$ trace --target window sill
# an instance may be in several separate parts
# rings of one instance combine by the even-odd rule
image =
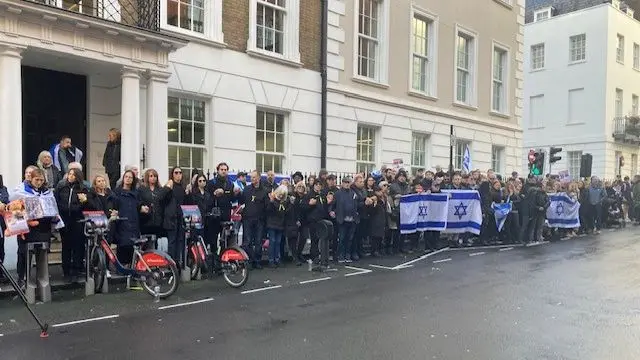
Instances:
[[[409,90],[408,93],[409,96],[411,96],[415,97],[432,101],[438,101],[438,97],[430,95],[414,90]]]
[[[478,109],[478,107],[473,105],[456,101],[454,101],[453,104],[453,106],[462,108],[470,110],[477,111]]]
[[[260,49],[249,49],[245,52],[251,56],[262,59],[289,66],[299,68],[304,65],[300,61],[288,59],[283,56],[282,55],[265,51],[261,51]]]
[[[540,72],[546,70],[544,67],[543,68],[535,69],[530,70],[530,73]]]
[[[624,61],[616,60],[617,62],[618,63],[622,65],[624,65]]]
[[[490,115],[503,118],[506,119],[510,119],[511,117],[510,115],[502,112],[498,112],[498,111],[493,110],[489,112]]]
[[[566,123],[567,126],[570,126],[583,125],[586,123],[584,122],[574,122],[572,123]]]
[[[533,127],[528,127],[528,130],[541,130],[545,128],[544,126],[537,126]]]
[[[219,48],[226,48],[226,45],[223,40],[214,39],[207,36],[201,33],[184,29],[170,25],[162,26],[162,31],[177,34],[189,40],[189,41],[206,45],[210,45]]]
[[[506,8],[511,10],[512,8],[513,10],[513,6],[510,2],[514,0],[493,0],[496,2]]]
[[[382,83],[372,79],[356,75],[352,77],[352,81],[376,87],[383,89],[388,89],[390,85],[383,83]]]
[[[576,65],[586,63],[586,59],[582,59],[584,60],[580,60],[571,62],[568,63],[568,66]]]
[[[640,72],[640,68],[635,67],[632,69],[638,72]]]

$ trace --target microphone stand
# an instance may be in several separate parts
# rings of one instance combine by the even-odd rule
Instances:
[[[29,305],[24,293],[21,289],[14,277],[8,271],[3,264],[2,260],[0,260],[0,270],[10,282],[15,291],[17,292],[21,299],[24,304],[31,315],[37,323],[41,330],[40,338],[48,338],[48,329],[49,325],[47,323],[43,323],[37,316],[34,312]]]

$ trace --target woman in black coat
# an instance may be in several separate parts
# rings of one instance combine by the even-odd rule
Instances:
[[[109,130],[108,137],[108,142],[103,157],[103,165],[109,178],[110,186],[112,190],[116,188],[116,184],[119,178],[120,170],[121,149],[120,140],[121,135],[118,129],[113,128]]]
[[[86,240],[83,225],[77,222],[83,218],[82,211],[90,209],[90,205],[88,201],[88,190],[84,184],[84,176],[81,170],[75,169],[70,169],[65,180],[56,190],[55,194],[58,207],[59,213],[65,225],[60,231],[62,240],[62,263],[63,273],[67,280],[73,282],[77,281],[77,277],[84,269],[84,264]]]
[[[305,196],[306,192],[306,187],[303,182],[300,182],[294,186],[293,191],[289,196],[290,205],[285,220],[285,234],[287,243],[290,251],[298,266],[301,266],[304,261],[302,254],[307,239],[302,239],[301,232],[303,219],[302,204],[301,206],[302,200]]]
[[[191,191],[185,200],[185,204],[190,205],[197,205],[202,217],[202,221],[203,229],[199,229],[196,233],[202,236],[206,244],[211,244],[211,251],[215,253],[217,245],[212,241],[213,233],[213,226],[211,223],[214,219],[206,214],[210,214],[214,206],[214,200],[213,196],[210,192],[206,191],[207,179],[205,175],[199,174],[195,180]]]
[[[372,249],[371,250],[374,257],[379,257],[383,239],[384,239],[386,232],[386,223],[387,219],[386,212],[387,207],[386,202],[386,197],[380,187],[376,186],[373,189],[375,195],[373,204],[367,208],[367,210],[369,217],[369,226],[368,226],[371,245]]]
[[[117,251],[117,256],[119,261],[124,265],[130,264],[133,258],[133,249],[134,239],[140,238],[140,213],[146,213],[149,211],[148,207],[142,205],[139,199],[137,188],[137,180],[132,170],[127,170],[123,175],[123,180],[121,185],[113,192],[112,199],[119,216],[127,219],[116,223],[114,238],[114,243],[118,244]]]
[[[115,206],[113,202],[112,191],[107,186],[107,180],[103,175],[98,175],[94,177],[91,190],[89,188],[88,197],[88,205],[91,210],[98,211],[103,211],[107,217],[110,217],[113,210],[115,210]]]
[[[157,171],[153,169],[147,169],[144,174],[144,184],[138,188],[138,194],[141,204],[147,206],[149,210],[146,214],[141,214],[141,233],[147,235],[154,235],[158,238],[165,236],[165,232],[163,228],[164,214],[164,210],[169,199],[171,188],[160,186],[160,183]]]

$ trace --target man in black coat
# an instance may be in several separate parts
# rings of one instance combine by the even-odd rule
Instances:
[[[222,229],[222,223],[230,221],[232,202],[237,199],[241,191],[239,187],[235,187],[233,183],[228,177],[228,172],[229,168],[227,164],[223,162],[216,166],[217,174],[207,185],[207,191],[211,193],[214,197],[214,206],[212,212],[213,217],[212,222],[212,234],[214,237],[213,241],[217,239]],[[236,244],[228,244],[229,246]]]
[[[121,165],[120,161],[121,157],[120,132],[117,128],[113,128],[109,130],[108,141],[103,158],[102,164],[109,179],[111,189],[116,189],[116,183],[120,176],[120,171]]]
[[[262,257],[262,244],[266,214],[266,208],[269,201],[268,195],[271,191],[261,179],[259,172],[253,171],[251,174],[251,184],[246,186],[239,199],[239,204],[244,206],[242,213],[243,235],[243,246],[251,251],[248,252],[252,255],[252,264],[254,268],[261,268],[260,261]]]

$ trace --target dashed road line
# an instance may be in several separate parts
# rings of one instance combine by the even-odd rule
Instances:
[[[249,294],[258,292],[271,290],[275,289],[282,288],[282,285],[276,285],[272,286],[260,288],[249,290],[242,291],[241,294]]]
[[[390,270],[394,270],[394,267],[390,267],[379,265],[373,264],[369,264],[370,267],[381,269]]]
[[[444,259],[433,261],[434,265],[436,263],[442,263],[452,261],[452,258],[448,258]]]
[[[393,270],[397,270],[399,269],[406,268],[407,266],[419,261],[423,260],[427,258],[438,254],[449,250],[449,246],[445,248],[441,249],[421,256],[415,259],[401,264],[394,267],[393,266]]]
[[[163,306],[158,308],[158,310],[162,310],[180,307],[192,305],[202,303],[209,302],[215,300],[212,298],[207,298],[199,300],[182,303],[175,304]]]
[[[470,253],[469,256],[471,257],[483,255],[486,253],[484,252],[477,252],[475,253]]]
[[[121,315],[117,314],[114,314],[114,315],[92,318],[74,321],[52,325],[53,328],[61,327],[80,324],[85,323],[103,320],[105,320],[117,318]]]
[[[343,266],[347,269],[353,270],[357,271],[357,272],[345,274],[344,276],[347,277],[359,275],[367,274],[372,272],[372,270],[349,266]]]
[[[329,280],[333,279],[330,277],[324,277],[322,278],[313,279],[309,280],[301,281],[299,283],[300,285],[312,283]]]
[[[520,247],[524,245],[522,244],[504,244],[502,245],[494,245],[482,246],[462,247],[452,248],[448,250],[451,251],[465,251],[476,250],[493,249],[497,249],[509,247]]]
[[[548,241],[540,241],[542,242],[537,242],[529,243],[524,246],[529,247],[539,246],[542,245],[547,244],[550,242]]]
[[[506,247],[508,248],[503,248],[499,249],[500,252],[513,250],[515,248],[513,247]]]

